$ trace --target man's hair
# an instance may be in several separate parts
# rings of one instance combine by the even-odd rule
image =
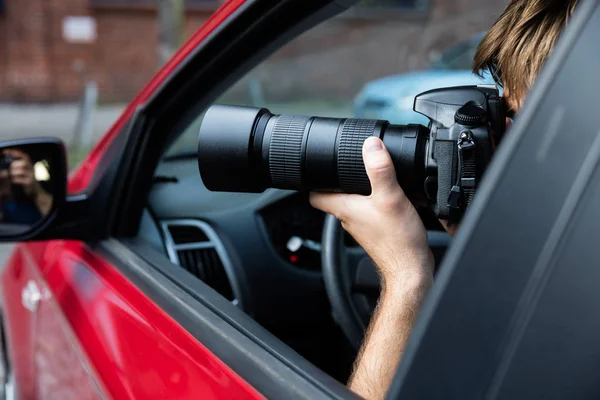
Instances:
[[[520,105],[537,77],[577,4],[579,0],[511,0],[505,11],[495,23],[479,45],[474,58],[473,71],[481,75],[487,70],[491,71],[497,82],[507,90],[510,98]]]

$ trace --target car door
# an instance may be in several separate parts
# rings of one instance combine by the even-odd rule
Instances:
[[[14,251],[3,276],[3,285],[5,302],[4,313],[5,321],[9,322],[5,327],[6,338],[10,344],[11,354],[12,379],[9,385],[13,384],[20,398],[64,398],[95,399],[103,397],[101,385],[89,364],[78,340],[68,323],[44,275],[57,262],[61,262],[55,255],[63,249],[60,242],[51,243],[33,243],[20,245]]]
[[[2,274],[2,291],[9,358],[15,377],[15,390],[18,398],[215,398],[257,399],[263,396],[283,398],[343,398],[352,397],[344,387],[315,368],[235,309],[233,305],[220,298],[193,298],[163,272],[170,267],[147,251],[143,260],[128,239],[137,229],[135,219],[140,193],[135,188],[151,182],[151,170],[141,173],[157,154],[151,142],[166,140],[168,135],[149,129],[146,123],[175,103],[185,103],[186,97],[179,92],[186,89],[189,70],[212,86],[209,74],[197,68],[198,64],[218,69],[239,67],[229,57],[240,56],[246,62],[255,50],[269,52],[284,33],[303,30],[302,24],[314,24],[310,19],[324,10],[324,16],[337,13],[344,8],[325,0],[297,12],[298,1],[277,2],[236,0],[228,2],[202,27],[141,93],[70,178],[68,204],[70,213],[65,224],[40,236],[53,240],[18,246]],[[258,46],[245,46],[242,52],[224,51],[245,28],[254,36],[238,40],[238,45],[246,44],[259,35],[266,40]],[[290,19],[290,24],[272,24],[281,15]],[[275,29],[270,36],[264,28]]]
[[[68,268],[67,264],[77,269],[78,257],[67,249],[63,240],[49,243],[33,243],[21,246],[20,250],[24,255],[25,262],[32,273],[32,279],[28,281],[21,293],[21,303],[34,320],[32,344],[35,397],[39,399],[52,399],[57,398],[70,399],[97,399],[106,398],[106,393],[95,369],[90,363],[75,332],[65,317],[74,306],[75,299],[67,292],[68,288],[64,285],[60,288],[55,285],[58,280],[52,279],[52,275],[56,275],[56,270]],[[70,306],[66,309],[61,307],[65,296],[69,299]],[[44,262],[39,262],[34,255],[43,255]],[[89,286],[91,283],[84,283],[79,279],[80,284],[75,287]]]
[[[23,292],[28,288],[39,285],[39,273],[36,269],[36,263],[23,245],[19,245],[12,253],[2,273],[2,286],[3,308],[2,314],[4,339],[7,345],[6,363],[10,366],[8,374],[5,378],[9,386],[17,387],[19,398],[34,398],[36,391],[36,376],[34,362],[34,335],[36,315],[28,310],[22,303]]]
[[[345,9],[336,2],[322,1],[309,4],[295,0],[283,1],[246,1],[204,41],[199,42],[177,69],[133,114],[124,143],[113,147],[123,155],[119,165],[107,164],[106,177],[99,179],[97,192],[113,191],[116,195],[108,213],[110,225],[109,238],[89,244],[89,249],[98,257],[110,263],[119,276],[131,284],[141,303],[160,311],[164,321],[152,321],[151,326],[169,325],[164,334],[171,336],[175,326],[189,335],[173,342],[181,349],[185,340],[189,340],[191,348],[205,356],[193,358],[219,366],[219,374],[231,382],[220,380],[222,391],[215,397],[244,398],[262,395],[271,398],[351,398],[355,397],[343,385],[321,371],[294,352],[239,309],[201,281],[193,282],[181,275],[183,271],[162,254],[135,240],[151,186],[160,182],[153,181],[153,173],[163,149],[169,142],[174,130],[191,115],[213,101],[219,90],[287,40],[323,19],[334,15]],[[195,381],[204,388],[210,380],[198,371],[192,374],[182,374],[186,382]],[[177,397],[194,396],[199,388]],[[186,360],[186,354],[178,354],[176,360]],[[166,382],[161,388],[169,390]],[[148,346],[157,341],[148,340]],[[237,387],[241,395],[234,394]],[[162,381],[156,376],[153,381]]]
[[[22,245],[17,248],[4,273],[5,303],[5,316],[8,328],[7,339],[10,346],[12,367],[15,374],[15,386],[17,398],[63,398],[67,399],[128,398],[193,398],[201,394],[205,398],[222,398],[225,394],[240,398],[261,398],[258,394],[223,364],[201,346],[148,299],[142,295],[109,263],[97,255],[84,243],[72,241],[55,241],[44,243]],[[22,302],[15,301],[19,287],[25,288],[21,292]],[[38,291],[39,295],[27,298],[26,294]]]
[[[186,398],[190,397],[221,398],[226,393],[237,398],[258,398],[256,392],[204,349],[171,319],[138,291],[112,265],[101,258],[83,241],[52,240],[18,245],[13,252],[2,273],[3,321],[11,373],[9,386],[14,387],[16,398],[71,398],[78,399],[115,398]],[[105,166],[118,159],[118,152],[111,152],[110,148],[120,145],[135,109],[152,95],[153,91],[174,72],[177,66],[200,42],[244,1],[231,1],[193,36],[187,44],[140,94],[69,179],[69,193],[84,198],[93,191],[92,187],[106,172]]]

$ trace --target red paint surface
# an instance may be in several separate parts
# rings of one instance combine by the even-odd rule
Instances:
[[[35,320],[33,340],[35,385],[36,398],[41,400],[66,399],[91,400],[106,398],[102,383],[98,381],[77,338],[73,334],[63,314],[54,298],[48,296],[39,306],[35,313]]]
[[[32,341],[46,345],[46,358],[50,360],[66,350],[57,346],[53,356],[47,346],[66,345],[57,332],[66,328],[75,338],[75,353],[65,355],[63,362],[39,362],[39,355],[23,354],[19,367],[34,360],[39,370],[37,374],[19,379],[18,384],[22,398],[55,398],[60,393],[61,398],[93,398],[103,392],[116,399],[262,399],[258,393],[143,294],[110,264],[88,249],[83,243],[72,241],[57,241],[50,244],[22,244],[7,266],[2,276],[3,287],[9,289],[4,294],[10,325],[9,341],[19,332],[25,337],[28,329],[21,323],[24,317],[35,315],[24,310],[15,296],[19,291],[14,276],[25,267],[22,259],[39,260],[41,276],[51,296],[42,303],[48,308],[42,317],[54,338],[40,338]],[[33,386],[41,388],[57,387],[55,381],[61,381],[60,391],[47,393],[43,397],[30,386],[22,386],[26,379],[35,381]],[[11,346],[14,356],[26,347]],[[80,347],[81,360],[74,356]],[[65,367],[65,361],[71,362],[69,368]],[[52,304],[57,304],[56,310],[52,310]],[[64,319],[64,326],[57,327]]]
[[[120,117],[83,161],[70,177],[68,185],[68,193],[74,193],[83,192],[87,187],[102,156],[110,144],[123,128],[134,113],[138,106],[142,105],[157,89],[169,75],[171,75],[199,44],[245,2],[245,0],[229,0],[218,9],[206,22],[179,50],[173,57],[157,74],[141,92],[134,99]]]
[[[24,261],[20,245],[12,254],[3,270],[2,277],[2,293],[3,307],[2,311],[5,324],[5,334],[9,344],[8,351],[16,385],[19,389],[20,398],[25,399],[35,398],[35,376],[33,364],[33,338],[34,316],[23,308],[21,304],[21,291],[32,277],[32,271]]]

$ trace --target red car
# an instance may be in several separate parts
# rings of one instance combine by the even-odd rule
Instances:
[[[310,207],[306,194],[269,190],[261,194],[208,193],[199,178],[195,147],[201,113],[241,76],[293,37],[347,9],[353,2],[337,0],[230,0],[190,39],[129,106],[122,116],[67,180],[64,149],[58,140],[36,139],[1,143],[0,192],[6,169],[18,167],[26,189],[5,202],[0,233],[2,241],[24,241],[13,252],[1,276],[2,304],[2,384],[7,398],[32,399],[152,399],[355,398],[344,385],[378,293],[378,279],[370,262],[350,238],[345,238],[351,273],[339,271],[344,263],[338,255],[324,255],[321,274],[320,237],[330,241],[343,235],[338,223]],[[513,360],[498,355],[520,356],[517,338],[528,338],[528,326],[515,316],[530,315],[523,308],[526,283],[538,282],[536,273],[549,259],[567,225],[560,225],[566,216],[576,217],[573,197],[585,194],[559,182],[575,182],[575,189],[591,183],[599,146],[594,136],[600,123],[591,123],[580,140],[545,142],[530,153],[521,149],[537,144],[534,111],[545,111],[544,95],[566,80],[572,84],[560,87],[565,97],[578,94],[563,113],[567,122],[584,128],[583,102],[589,102],[599,90],[600,55],[594,50],[588,50],[586,63],[577,63],[579,47],[598,43],[585,35],[599,31],[600,5],[590,0],[562,44],[553,67],[549,69],[499,153],[489,180],[499,186],[494,193],[491,182],[477,199],[441,270],[440,282],[426,307],[389,396],[432,398],[502,397],[502,380],[494,371],[502,370],[508,383]],[[567,334],[575,322],[555,319],[562,329],[537,330],[537,354],[522,360],[523,376],[536,377],[520,383],[521,393],[574,398],[568,394],[599,394],[581,367],[597,373],[598,350],[579,353],[580,365],[550,358],[573,354],[565,348],[598,339],[598,317],[576,307],[578,319],[589,322],[588,336],[545,342],[546,334]],[[539,195],[547,181],[531,186],[528,176],[551,169],[542,162],[559,150],[563,156],[547,159],[573,161],[574,174],[565,166],[553,175],[554,196]],[[529,236],[493,235],[497,249],[485,250],[476,229],[489,229],[489,215],[497,217],[496,226],[522,226]],[[498,178],[522,154],[539,162],[527,164],[513,181]],[[509,198],[519,185],[520,202],[535,201],[537,208],[503,207],[492,200]],[[440,260],[450,240],[444,233],[431,231],[429,242]],[[23,199],[35,192],[36,209]],[[490,284],[490,277],[515,290]],[[545,390],[526,391],[543,381]],[[547,366],[570,367],[559,374]],[[576,72],[578,67],[594,71],[596,75]],[[535,226],[533,216],[544,211],[539,223]],[[594,76],[583,85],[576,77]],[[566,379],[578,384],[555,387]],[[539,121],[555,121],[546,113]],[[471,270],[476,263],[489,268]],[[566,79],[560,68],[570,69]],[[353,277],[351,288],[344,280]],[[556,265],[571,265],[568,259]]]

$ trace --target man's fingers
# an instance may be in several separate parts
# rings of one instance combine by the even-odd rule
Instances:
[[[14,177],[14,176],[19,175],[32,175],[32,171],[30,170],[25,162],[21,160],[16,160],[11,163],[10,170],[10,175]]]
[[[336,209],[340,208],[341,204],[341,198],[342,194],[320,193],[316,193],[312,192],[309,197],[310,203],[313,207],[318,209],[327,213],[334,214]]]
[[[28,179],[29,177],[29,175],[28,174],[18,171],[14,173],[11,173],[11,180],[16,183],[18,181],[24,181]]]
[[[29,166],[26,161],[20,160],[16,160],[11,163],[10,169],[10,175],[14,178],[15,176],[19,176],[28,178],[33,179],[33,171]]]
[[[14,169],[24,169],[22,170],[31,169],[29,168],[30,164],[26,161],[21,159],[18,159],[11,162],[10,167],[11,171]]]
[[[354,207],[355,205],[359,207],[361,206],[357,203],[362,200],[362,196],[337,193],[320,193],[312,192],[310,195],[310,202],[313,207],[330,214],[336,216],[339,220],[344,221],[349,213],[353,213]]]
[[[33,173],[26,161],[22,160],[16,160],[11,163],[10,171],[11,183],[19,185],[30,185],[33,180]]]
[[[390,155],[383,143],[379,138],[374,137],[370,137],[363,143],[363,158],[367,174],[371,184],[373,194],[396,194],[400,189],[397,179],[395,169]]]

